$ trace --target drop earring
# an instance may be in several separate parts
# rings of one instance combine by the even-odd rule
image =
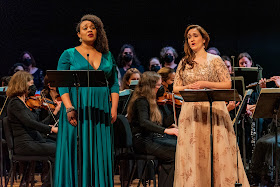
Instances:
[[[79,41],[82,42],[82,39],[80,37]]]

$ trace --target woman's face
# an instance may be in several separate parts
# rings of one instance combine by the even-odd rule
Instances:
[[[31,59],[31,56],[27,53],[25,53],[22,58],[22,60],[29,59]]]
[[[30,86],[34,85],[34,80],[33,79],[31,80],[28,82],[27,81],[28,86]]]
[[[140,75],[137,73],[133,73],[130,77],[128,81],[128,85],[130,85],[132,79],[133,80],[139,80],[140,79]]]
[[[174,83],[175,76],[175,72],[172,73],[171,74],[170,72],[169,77],[166,82],[168,85],[172,85],[170,84]]]
[[[156,84],[155,87],[155,92],[156,94],[158,90],[161,86],[161,84],[162,82],[161,77]]]
[[[226,60],[224,62],[228,69],[229,74],[232,74],[232,69],[230,61]]]
[[[202,36],[199,31],[195,28],[189,30],[187,36],[188,44],[193,52],[197,52],[204,48],[205,39],[202,38]]]
[[[251,61],[246,57],[244,57],[240,59],[239,62],[239,66],[242,67],[252,67],[252,61]]]
[[[132,48],[125,48],[122,54],[122,56],[125,56],[127,54],[131,55],[133,58],[133,53],[131,49]]]
[[[224,61],[224,62],[227,67],[228,70],[231,75],[232,73],[232,69],[231,62],[227,60]]]
[[[161,65],[159,60],[155,58],[151,60],[150,63],[149,69],[151,70],[151,67],[154,66],[159,66],[161,69]]]
[[[81,38],[83,42],[87,42],[94,43],[95,39],[96,41],[97,35],[97,31],[95,26],[91,21],[85,20],[87,21],[83,21],[80,25],[80,32],[77,33],[79,34],[77,34],[79,38]]]

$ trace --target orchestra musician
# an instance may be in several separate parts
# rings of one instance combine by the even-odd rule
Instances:
[[[41,133],[49,134],[58,132],[58,127],[50,126],[50,120],[46,119],[40,122],[37,117],[30,109],[26,102],[26,99],[32,90],[34,84],[33,80],[33,76],[29,73],[24,71],[17,71],[12,77],[9,83],[7,92],[6,93],[10,99],[7,110],[8,114],[8,121],[13,133],[14,141],[14,152],[23,155],[36,156],[40,155],[45,156],[50,156],[54,162],[56,147],[55,142],[48,140],[42,137]],[[47,177],[42,186],[49,186],[50,184],[49,177]]]
[[[159,172],[159,186],[172,186],[174,177],[174,166],[175,154],[176,140],[174,139],[167,138],[166,135],[178,135],[178,128],[166,128],[172,125],[173,119],[172,115],[168,118],[163,118],[161,113],[156,102],[156,94],[161,85],[161,76],[155,72],[151,71],[148,71],[143,73],[130,101],[128,107],[128,118],[132,130],[133,140],[133,145],[135,153],[150,154],[155,156],[162,162],[161,169]]]

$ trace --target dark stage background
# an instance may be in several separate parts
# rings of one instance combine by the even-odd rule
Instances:
[[[0,0],[0,59],[1,65],[0,76],[7,75],[9,69],[17,60],[22,51],[27,50],[32,53],[39,67],[45,70],[50,69],[56,69],[58,59],[65,49],[80,45],[75,31],[75,27],[80,18],[86,13],[95,14],[103,20],[109,41],[110,50],[116,59],[122,44],[129,43],[135,47],[136,54],[144,66],[150,57],[159,56],[160,49],[167,45],[173,46],[179,54],[178,62],[183,54],[184,30],[190,24],[198,24],[205,28],[210,35],[210,43],[209,47],[214,46],[218,48],[222,55],[237,56],[241,52],[247,51],[252,57],[254,62],[261,65],[264,69],[264,77],[268,78],[274,75],[280,75],[279,48],[280,39],[279,34],[280,0],[257,1],[253,0],[222,1],[182,0],[162,1],[134,0],[130,1],[116,0],[83,1],[79,0],[63,2],[56,0]]]

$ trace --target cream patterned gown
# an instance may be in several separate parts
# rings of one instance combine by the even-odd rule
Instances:
[[[175,172],[174,187],[211,187],[211,167],[210,144],[210,111],[209,102],[184,102],[181,109],[179,120],[179,133],[177,141],[175,168]],[[237,168],[236,145],[236,138],[232,122],[226,107],[225,102],[213,102],[212,109],[213,116],[212,120],[213,128],[213,138],[214,184],[215,187],[233,187],[237,180]],[[192,70],[189,65],[186,65],[181,77],[179,72],[182,67],[182,61],[179,65],[176,74],[174,86],[184,86],[199,81],[207,81],[216,82],[231,81],[230,76],[226,67],[222,59],[218,56],[207,53],[207,59],[204,63],[198,64],[196,63]],[[242,161],[239,151],[238,153],[239,183],[242,183],[242,187],[249,187],[248,179],[244,170]]]

